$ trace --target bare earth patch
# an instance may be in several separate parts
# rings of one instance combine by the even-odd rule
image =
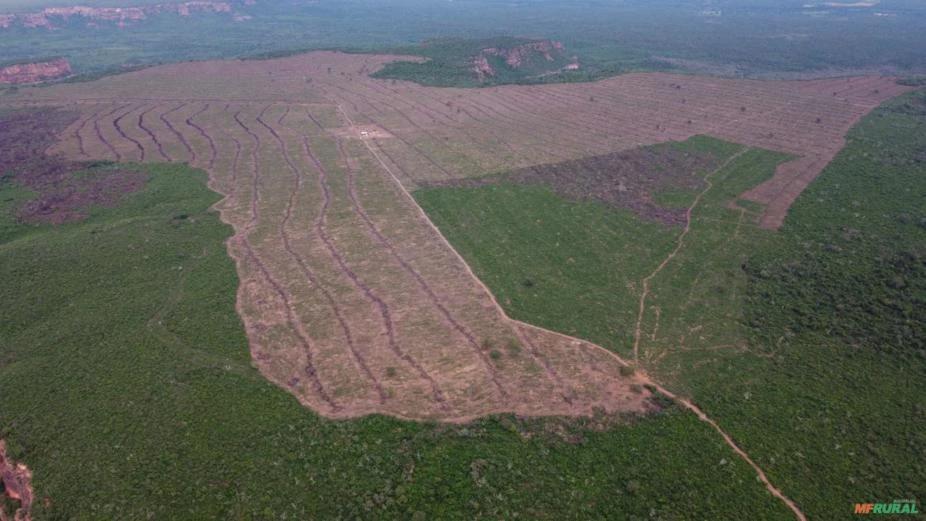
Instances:
[[[31,521],[30,511],[34,494],[30,483],[32,476],[31,472],[25,465],[14,462],[8,458],[4,441],[0,439],[0,487],[6,497],[19,502],[19,507],[13,512],[5,512],[0,508],[0,519],[15,521]],[[8,517],[11,513],[13,518]]]
[[[53,224],[60,224],[85,218],[89,210],[95,206],[109,207],[117,204],[128,194],[143,188],[146,178],[143,172],[123,170],[114,168],[93,168],[84,170],[89,165],[45,154],[45,149],[55,142],[57,129],[66,127],[80,118],[74,111],[43,110],[17,113],[3,117],[0,121],[0,148],[4,153],[0,160],[0,175],[9,176],[22,186],[34,192],[34,196],[15,210],[17,218],[24,222],[43,222]]]

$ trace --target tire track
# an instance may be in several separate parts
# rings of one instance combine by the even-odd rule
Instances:
[[[210,104],[206,103],[203,108],[187,118],[186,118],[185,122],[188,126],[197,130],[200,135],[207,140],[210,148],[210,157],[207,168],[212,169],[217,156],[217,149],[213,140],[210,135],[206,133],[204,129],[194,122],[193,119],[205,112],[210,108]]]
[[[633,348],[634,366],[639,366],[639,350],[642,332],[642,324],[646,301],[649,294],[649,282],[658,275],[678,253],[684,247],[684,240],[691,229],[693,211],[703,197],[712,188],[711,177],[725,168],[743,154],[750,150],[750,147],[743,147],[740,151],[731,156],[713,171],[705,176],[706,188],[699,193],[686,212],[686,226],[676,240],[676,246],[651,274],[644,278],[642,282],[642,291],[639,302],[638,314],[634,331],[634,343]]]
[[[113,120],[113,126],[122,138],[134,144],[140,153],[139,162],[144,162],[145,158],[145,150],[141,143],[133,138],[125,134],[120,124],[120,121],[129,114],[138,109],[133,107],[133,108]]]
[[[296,314],[290,295],[281,284],[273,278],[266,266],[259,258],[253,250],[247,238],[259,218],[259,194],[258,189],[260,185],[260,140],[258,135],[242,122],[239,111],[234,114],[233,118],[236,122],[254,141],[254,149],[251,153],[252,165],[252,191],[250,197],[250,218],[236,241],[242,248],[260,272],[265,281],[272,286],[283,302],[286,309],[287,321],[299,340],[306,357],[306,365],[302,370],[309,379],[314,390],[333,411],[338,411],[342,409],[327,392],[318,375],[314,360],[314,349]]]
[[[175,135],[187,151],[189,156],[189,163],[195,163],[196,159],[196,154],[187,141],[183,134],[179,132],[167,118],[167,115],[179,110],[189,105],[189,103],[185,102],[184,103],[159,115],[159,118],[169,130],[171,132]]]
[[[387,395],[381,383],[372,372],[354,343],[350,328],[345,319],[342,310],[328,290],[321,283],[316,274],[293,248],[286,229],[292,218],[292,211],[296,196],[300,189],[303,176],[293,163],[286,144],[276,131],[262,119],[264,115],[271,105],[267,105],[260,113],[256,119],[274,138],[281,150],[285,162],[293,174],[294,184],[284,210],[284,218],[280,226],[280,235],[285,249],[297,263],[308,280],[321,291],[332,310],[344,334],[351,357],[358,369],[372,382],[381,404],[385,403]],[[357,277],[344,263],[342,258],[330,242],[324,229],[324,222],[330,200],[330,195],[325,186],[324,190],[325,200],[316,217],[313,226],[321,238],[329,254],[335,261],[343,272],[359,287],[364,288],[363,284]],[[383,316],[387,330],[392,337],[392,324],[387,309]],[[368,287],[365,291],[369,298]],[[374,294],[372,298],[379,299]]]
[[[507,401],[509,394],[499,382],[497,372],[488,356],[484,353],[476,339],[470,331],[453,317],[437,296],[426,283],[422,277],[412,270],[413,276],[425,292],[428,294],[432,301],[451,326],[463,336],[474,350],[489,374],[490,378],[502,397]],[[389,171],[385,164],[367,140],[364,142],[368,149],[377,159],[387,171]],[[399,186],[400,190],[409,198],[411,197],[398,180],[390,173],[390,175]],[[347,114],[342,111],[340,111],[351,127],[354,127],[353,123]],[[413,205],[420,209],[412,198]]]
[[[138,119],[138,125],[150,138],[154,142],[161,157],[167,161],[172,161],[168,154],[166,154],[162,144],[157,137],[144,123],[144,116],[159,107],[158,105],[153,105],[152,107],[139,114]]]

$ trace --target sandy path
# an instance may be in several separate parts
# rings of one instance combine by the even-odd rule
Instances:
[[[745,147],[729,158],[722,164],[704,177],[707,186],[697,196],[686,212],[686,223],[684,229],[677,239],[676,246],[651,274],[644,278],[642,282],[643,289],[640,296],[638,312],[634,333],[634,340],[633,353],[635,366],[639,366],[639,349],[642,331],[642,322],[645,311],[645,303],[649,293],[649,282],[658,275],[679,252],[684,246],[684,240],[691,229],[693,211],[703,197],[713,186],[709,178],[726,167],[751,148]]]

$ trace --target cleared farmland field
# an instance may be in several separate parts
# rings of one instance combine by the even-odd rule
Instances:
[[[393,57],[320,52],[279,60],[168,65],[81,84],[22,90],[4,100],[13,107],[54,106],[78,113],[52,150],[72,159],[146,163],[185,162],[208,172],[210,187],[225,197],[214,206],[235,234],[225,243],[241,279],[236,306],[246,328],[252,362],[264,376],[325,417],[348,418],[380,413],[402,418],[462,422],[492,414],[587,416],[595,413],[650,413],[666,406],[662,393],[702,420],[761,477],[761,484],[800,519],[803,512],[771,483],[786,482],[789,497],[813,481],[802,475],[792,481],[775,467],[774,450],[763,450],[757,464],[736,444],[752,431],[726,412],[737,439],[677,392],[711,392],[696,369],[771,353],[749,353],[741,332],[692,323],[699,306],[717,310],[703,319],[717,325],[742,318],[736,299],[715,290],[742,287],[742,277],[726,279],[749,248],[773,235],[793,201],[843,146],[848,129],[883,100],[907,90],[888,78],[868,77],[796,82],[754,82],[659,74],[632,74],[595,83],[467,90],[430,88],[366,77]],[[625,203],[646,220],[583,203],[572,204],[530,184],[534,178],[563,179],[557,167],[637,157],[637,146],[680,140],[679,150],[712,154],[711,159],[668,156],[662,168],[693,170],[684,183],[640,185],[658,204]],[[496,229],[499,251],[480,261],[480,243],[466,244],[467,232],[448,231],[453,247],[410,195],[415,194],[447,231],[456,225],[438,214],[443,206],[469,209],[467,197],[480,197],[493,212],[483,224],[508,222],[525,201],[575,221],[545,222],[542,214],[509,223],[524,236],[507,238]],[[524,186],[457,188],[517,168]],[[578,251],[601,250],[585,258],[563,257],[548,234],[554,228]],[[577,283],[560,278],[573,269],[570,258],[589,275]],[[503,254],[549,246],[542,259]],[[737,254],[716,259],[708,255],[732,243]],[[540,273],[509,276],[512,264]],[[593,235],[598,226],[611,234],[605,241]],[[723,413],[728,402],[705,400]],[[677,280],[689,285],[691,293],[679,294]],[[610,255],[615,248],[625,248],[622,258]],[[569,267],[545,265],[558,258]]]
[[[82,117],[66,130],[55,150],[71,158],[125,161],[184,161],[209,171],[211,186],[226,197],[216,207],[237,233],[227,244],[242,280],[237,306],[247,326],[254,362],[267,377],[325,416],[346,417],[381,412],[401,417],[461,420],[498,412],[525,414],[587,414],[597,407],[610,411],[645,411],[652,407],[638,377],[620,374],[621,361],[585,342],[535,330],[506,318],[492,295],[422,213],[407,192],[427,184],[605,154],[637,146],[705,134],[794,154],[798,159],[781,166],[773,178],[743,195],[768,206],[758,222],[775,227],[797,194],[841,146],[845,130],[880,101],[905,90],[888,78],[855,78],[801,82],[734,81],[660,74],[634,74],[589,84],[494,88],[478,90],[426,88],[410,83],[370,79],[367,75],[395,57],[320,52],[272,61],[234,61],[168,65],[80,84],[26,90],[11,99],[14,104],[56,105],[81,110]]]

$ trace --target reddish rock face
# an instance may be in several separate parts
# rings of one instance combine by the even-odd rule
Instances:
[[[71,74],[72,71],[69,62],[63,58],[43,62],[11,65],[6,67],[0,68],[0,84],[17,84],[36,83],[47,80],[63,77]]]
[[[548,40],[529,42],[505,48],[493,47],[482,49],[479,54],[471,58],[472,70],[482,80],[488,77],[495,77],[497,72],[488,61],[487,56],[493,56],[502,57],[507,65],[513,69],[519,69],[532,55],[539,54],[548,62],[553,62],[557,59],[553,54],[564,49],[562,42]],[[575,61],[561,70],[575,70],[580,67]]]
[[[129,22],[141,21],[150,15],[167,14],[173,13],[188,16],[194,13],[232,13],[232,5],[226,2],[195,1],[180,3],[169,3],[135,7],[90,7],[86,6],[50,7],[38,12],[0,15],[0,29],[16,26],[55,29],[57,22],[75,17],[80,17],[86,19],[89,25],[97,22],[114,22],[122,26]]]
[[[7,458],[3,440],[0,440],[0,479],[6,496],[20,502],[20,507],[13,513],[13,521],[31,521],[30,510],[33,498],[33,491],[30,484],[32,475],[29,469],[24,465],[14,463]],[[0,516],[6,517],[4,513],[0,510]]]
[[[555,50],[560,50],[564,47],[560,42],[547,40],[522,44],[506,49],[490,48],[482,50],[484,54],[494,55],[503,57],[508,65],[518,69],[526,56],[533,52],[537,52],[542,53],[547,61],[555,61],[551,53]]]

